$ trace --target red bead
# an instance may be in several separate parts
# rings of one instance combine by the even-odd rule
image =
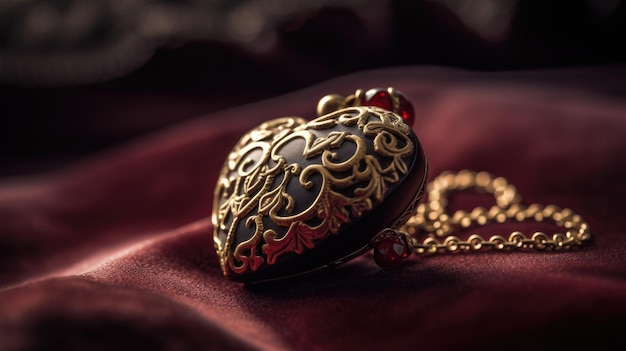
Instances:
[[[379,107],[385,109],[389,111],[393,111],[392,108],[392,101],[391,97],[387,91],[387,90],[380,88],[374,88],[368,90],[365,92],[363,102],[362,100],[361,105],[366,106],[372,106]]]
[[[413,106],[411,102],[407,99],[405,95],[404,95],[398,91],[395,92],[398,94],[399,102],[399,107],[397,112],[401,115],[404,120],[411,126],[413,125],[415,118],[415,114]]]
[[[390,236],[377,242],[374,246],[374,259],[378,266],[382,268],[392,268],[400,266],[403,260],[408,257],[409,253],[406,242],[402,237],[396,236]]]
[[[413,124],[415,117],[414,109],[411,103],[406,96],[399,91],[395,90],[395,96],[398,100],[397,108],[394,108],[394,97],[392,97],[386,89],[378,88],[374,88],[366,91],[361,102],[361,105],[366,106],[373,106],[382,108],[399,114],[409,125]]]

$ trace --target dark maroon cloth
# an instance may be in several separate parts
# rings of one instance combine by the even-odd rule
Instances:
[[[507,74],[482,74],[436,68],[410,67],[359,73],[270,100],[217,113],[178,125],[48,174],[2,180],[0,184],[0,350],[27,349],[257,349],[280,350],[418,349],[580,349],[600,346],[623,347],[626,328],[626,185],[626,128],[626,71],[620,67]],[[431,178],[444,170],[476,169],[505,177],[520,190],[525,203],[555,204],[570,208],[587,220],[593,232],[593,243],[569,252],[543,252],[491,253],[412,258],[399,270],[381,271],[367,254],[337,269],[292,280],[249,287],[226,280],[221,275],[213,248],[210,218],[214,182],[226,154],[241,134],[266,119],[287,115],[312,116],[318,98],[327,93],[344,93],[375,86],[392,86],[404,92],[414,103],[418,118],[414,127],[428,156]],[[532,232],[533,225],[512,223],[488,228],[495,234],[505,234],[519,228]]]

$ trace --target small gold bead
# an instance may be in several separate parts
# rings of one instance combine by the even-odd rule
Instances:
[[[330,94],[321,98],[317,106],[317,115],[320,116],[336,111],[343,108],[347,107],[346,100],[343,96],[335,94]]]

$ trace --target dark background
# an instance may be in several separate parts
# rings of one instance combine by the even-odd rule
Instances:
[[[163,127],[217,110],[265,99],[355,71],[398,65],[436,65],[483,71],[528,70],[597,65],[622,65],[626,58],[626,2],[621,0],[578,0],[556,1],[504,0],[378,1],[337,1],[330,5],[322,0],[314,5],[303,1],[141,1],[6,1],[0,8],[0,177],[32,174],[54,169]],[[623,97],[626,91],[611,92]]]

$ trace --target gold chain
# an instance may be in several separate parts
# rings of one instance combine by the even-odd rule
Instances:
[[[470,252],[486,249],[502,250],[521,249],[546,250],[563,250],[579,245],[592,237],[587,223],[570,209],[561,209],[554,205],[544,206],[536,203],[526,207],[520,203],[521,199],[515,187],[502,177],[495,178],[489,173],[464,170],[457,173],[445,172],[436,177],[427,187],[428,197],[427,201],[419,205],[416,212],[400,230],[410,235],[414,251],[419,254]],[[518,231],[512,232],[508,238],[498,235],[493,235],[488,240],[477,234],[472,234],[465,240],[453,235],[456,230],[485,225],[491,223],[504,223],[508,221],[520,221],[533,220],[537,222],[545,222],[550,221],[565,229],[565,233],[555,233],[550,237],[542,232],[535,232],[530,238]],[[496,204],[489,209],[477,207],[470,212],[459,210],[451,215],[446,212],[448,193],[461,190],[472,189],[480,193],[490,193],[494,195]],[[428,236],[421,242],[417,237]]]

